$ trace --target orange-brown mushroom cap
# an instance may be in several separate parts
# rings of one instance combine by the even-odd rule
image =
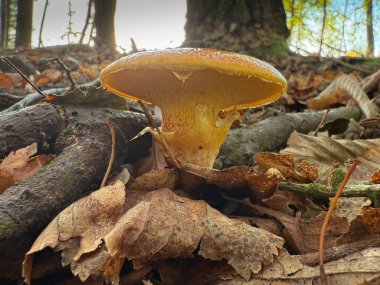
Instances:
[[[221,104],[225,109],[251,107],[258,106],[272,102],[280,97],[286,91],[287,83],[283,76],[273,67],[267,63],[252,57],[231,52],[208,49],[179,48],[173,49],[139,52],[122,58],[107,66],[100,75],[100,81],[105,88],[120,96],[136,100],[140,99],[156,104],[162,99],[159,93],[163,93],[167,96],[174,96],[169,100],[176,100],[177,93],[167,92],[161,92],[176,87],[165,83],[171,83],[172,79],[182,88],[190,88],[197,85],[199,89],[205,89],[210,86],[210,79],[216,79],[212,85],[214,92],[206,95],[214,100],[224,100]],[[221,98],[219,94],[224,93],[225,85],[234,86],[233,92],[227,94],[228,98]],[[158,78],[151,77],[160,72]],[[182,84],[178,84],[177,80],[183,80]],[[191,73],[190,77],[186,79],[186,75]],[[213,73],[208,76],[207,73]],[[177,78],[182,76],[182,79]]]
[[[161,108],[163,116],[162,131],[168,134],[168,140],[173,140],[173,144],[181,144],[181,140],[188,140],[181,145],[182,152],[192,148],[191,143],[197,144],[193,151],[200,150],[207,157],[208,146],[212,145],[212,156],[216,155],[226,136],[231,123],[236,117],[235,113],[223,121],[217,118],[219,111],[259,106],[269,103],[277,99],[285,92],[287,84],[282,75],[270,65],[255,58],[235,53],[208,49],[178,48],[174,49],[140,52],[124,57],[109,65],[101,72],[100,79],[103,86],[110,91],[120,96],[136,100],[140,99],[157,105]],[[217,151],[212,141],[214,136],[218,141]],[[206,163],[198,163],[196,158],[195,164],[204,164]],[[206,164],[210,165],[213,161]],[[205,136],[210,138],[201,138]]]

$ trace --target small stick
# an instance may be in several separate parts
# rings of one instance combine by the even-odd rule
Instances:
[[[153,128],[154,129],[156,130],[162,140],[163,143],[171,158],[175,164],[176,167],[180,169],[182,169],[181,168],[178,162],[175,158],[171,150],[166,141],[166,140],[161,131],[155,122],[152,116],[147,108],[144,103],[140,100],[137,100],[138,103],[144,112],[147,117],[149,122]]]
[[[2,57],[0,58],[13,68],[21,75],[21,77],[31,85],[44,99],[47,97],[33,82],[20,70],[7,58],[6,57]]]
[[[320,123],[316,129],[313,134],[313,136],[317,136],[319,130],[325,122],[326,119],[328,114],[329,113],[331,109],[327,109],[324,114]]]
[[[354,160],[354,161],[349,168],[344,179],[331,202],[327,213],[323,223],[320,235],[319,248],[319,262],[320,274],[321,284],[323,285],[327,285],[327,281],[325,272],[324,267],[324,244],[326,232],[329,220],[331,216],[336,204],[338,199],[343,191],[352,174],[360,162],[358,160]]]
[[[105,187],[106,185],[106,183],[112,168],[115,156],[115,143],[116,145],[115,136],[115,130],[113,126],[112,121],[110,118],[107,118],[106,121],[107,125],[109,128],[111,135],[112,144],[110,160],[104,177],[101,184],[101,187]]]
[[[37,65],[43,64],[47,64],[49,62],[56,61],[62,68],[65,72],[67,77],[71,84],[71,86],[70,90],[72,90],[76,88],[78,86],[74,79],[72,78],[71,74],[71,70],[66,66],[64,62],[60,60],[61,59],[57,57],[53,57],[55,58],[43,59],[37,62]]]

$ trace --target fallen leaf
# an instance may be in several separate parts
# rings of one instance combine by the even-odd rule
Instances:
[[[325,263],[325,268],[327,280],[327,284],[342,285],[376,284],[379,284],[380,276],[380,248],[371,248],[350,254],[341,259]],[[273,284],[284,285],[288,284],[297,285],[307,285],[320,284],[320,275],[319,266],[311,267],[304,265],[301,269],[288,276],[283,276],[276,279],[270,275],[263,279],[260,274],[253,276],[251,280],[247,281],[237,277],[232,280],[213,282],[212,284],[229,285],[269,285]],[[279,267],[282,263],[277,263]]]
[[[12,81],[5,73],[1,72],[0,73],[0,88],[5,88],[9,89],[9,88],[13,87],[13,83]]]
[[[329,177],[331,166],[336,163],[343,165],[348,160],[358,159],[360,164],[351,177],[350,183],[357,183],[370,181],[372,174],[380,168],[380,139],[358,140],[336,140],[325,137],[317,137],[300,134],[295,132],[290,137],[288,141],[288,147],[280,153],[286,155],[291,155],[294,160],[296,165],[303,161],[307,161],[309,165],[314,166],[318,171],[318,178],[314,182],[327,184]]]
[[[36,143],[11,153],[0,163],[0,194],[16,182],[23,182],[38,171],[41,168],[49,163],[54,157],[53,155],[40,155],[32,157],[31,156],[37,153],[37,145]]]
[[[23,265],[23,276],[27,284],[31,283],[33,256],[35,253],[49,247],[62,252],[62,261],[64,265],[75,262],[74,268],[76,273],[80,276],[83,282],[93,271],[99,270],[93,266],[89,268],[86,264],[89,260],[79,260],[83,254],[95,251],[102,243],[102,239],[111,229],[124,212],[125,194],[124,184],[119,181],[113,185],[102,188],[88,196],[83,198],[72,204],[60,213],[47,227],[40,235],[27,253]],[[109,257],[108,253],[98,249],[99,254],[95,257],[99,260],[99,255],[101,256],[101,266]]]
[[[151,193],[148,197],[126,213],[118,222],[110,233],[104,238],[106,246],[112,256],[124,257],[135,262],[135,266],[169,258],[188,258],[192,256],[194,251],[199,247],[199,255],[207,259],[216,260],[226,260],[243,278],[248,279],[252,274],[260,271],[263,265],[270,264],[282,245],[282,239],[267,232],[250,226],[240,221],[229,219],[203,201],[196,201],[176,195],[168,189],[163,189]]]

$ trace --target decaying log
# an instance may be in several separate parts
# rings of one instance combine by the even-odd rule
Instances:
[[[324,110],[320,112],[315,112],[293,113],[289,114],[281,113],[276,116],[268,118],[252,126],[235,129],[230,131],[226,140],[220,150],[219,155],[214,166],[219,169],[238,165],[248,165],[252,164],[252,158],[254,153],[262,151],[275,151],[285,146],[289,137],[293,131],[297,131],[301,133],[307,133],[316,129],[320,123],[324,114]],[[340,118],[353,119],[358,120],[361,114],[359,109],[355,107],[340,107],[342,108],[332,109],[327,116],[326,120],[328,121]]]
[[[106,124],[106,118],[110,117],[114,123],[116,134],[116,158],[114,162],[114,169],[126,160],[128,141],[149,124],[143,114],[126,111],[96,108],[80,108],[73,106],[57,106],[45,103],[33,106],[2,116],[0,120],[1,142],[1,152],[3,156],[8,152],[27,145],[34,141],[39,142],[39,148],[52,150],[58,155],[53,161],[25,182],[17,184],[7,189],[0,197],[0,256],[23,244],[31,242],[52,219],[56,215],[64,208],[91,190],[97,189],[108,165],[111,148],[111,138],[109,130]],[[146,151],[149,147],[150,137],[147,142],[139,143],[140,148]],[[15,137],[11,135],[12,131]]]

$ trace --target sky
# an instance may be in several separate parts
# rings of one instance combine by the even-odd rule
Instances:
[[[129,51],[130,47],[130,38],[134,39],[138,48],[150,49],[154,49],[170,47],[177,47],[181,45],[185,37],[184,27],[186,19],[186,0],[118,0],[117,3],[115,19],[115,29],[117,45]],[[69,21],[69,1],[55,0],[50,0],[46,15],[45,23],[43,28],[42,39],[45,46],[51,45],[68,44],[67,29]],[[71,9],[74,13],[71,18],[73,31],[78,33],[78,37],[70,37],[71,41],[79,40],[82,29],[85,21],[87,10],[87,0],[71,0]],[[45,1],[46,0],[36,0],[34,8],[34,17],[32,41],[32,46],[37,46],[39,32]],[[88,36],[85,41],[87,42]]]
[[[139,49],[160,49],[170,47],[177,47],[181,45],[185,37],[184,27],[186,20],[186,0],[117,0],[115,20],[116,38],[119,51],[130,50],[130,38],[134,39]],[[72,42],[78,42],[86,18],[88,0],[49,0],[49,3],[42,36],[44,46],[63,44],[67,44],[69,40]],[[362,7],[363,0],[332,0],[332,4],[328,9],[328,13],[335,22],[337,27],[326,39],[326,43],[332,44],[348,51],[356,51],[363,54],[366,46],[365,13]],[[305,21],[310,31],[310,40],[297,41],[294,32],[290,46],[295,50],[295,46],[301,47],[298,51],[305,50],[312,53],[318,52],[319,46],[319,39],[322,22],[322,9],[310,14],[311,9],[305,11],[309,17]],[[34,8],[33,39],[32,45],[37,47],[38,37],[44,6],[46,0],[36,0]],[[380,55],[380,29],[380,2],[374,0],[375,40],[376,56]],[[71,35],[69,39],[67,35],[69,19],[69,2],[71,6],[72,15],[71,19],[73,32],[77,33],[77,37]],[[342,41],[342,33],[343,19],[338,16],[343,14],[347,3],[346,13],[347,17],[344,21],[345,31],[345,41]],[[334,56],[339,55],[335,50],[325,50]],[[87,36],[85,43],[89,40]]]

